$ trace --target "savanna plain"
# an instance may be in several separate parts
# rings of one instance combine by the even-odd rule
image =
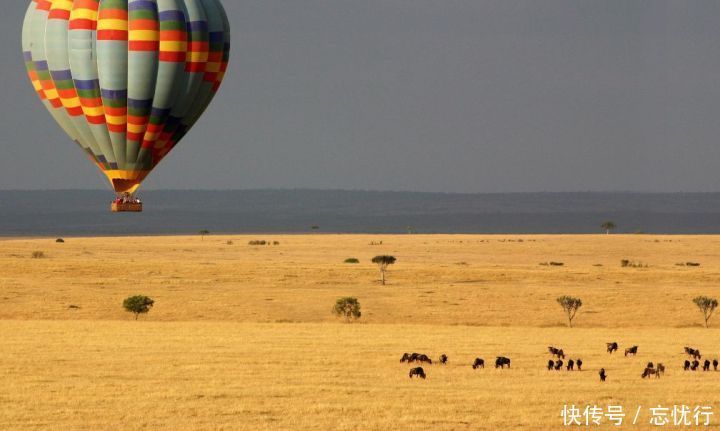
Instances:
[[[563,430],[561,411],[564,405],[622,405],[628,417],[621,429],[650,429],[648,409],[660,405],[720,406],[720,372],[683,372],[684,346],[698,347],[709,359],[720,357],[720,320],[706,328],[701,314],[691,300],[698,295],[720,297],[720,236],[593,235],[210,235],[164,237],[72,238],[0,239],[0,430],[417,430]],[[408,378],[409,365],[398,362],[404,352],[427,353],[434,361],[443,353],[450,357],[447,365],[424,365],[427,380]],[[569,358],[583,358],[583,371],[546,371],[549,345],[562,347]],[[363,317],[349,324],[330,313],[336,298],[357,296]],[[123,299],[139,293],[154,298],[155,307],[137,320],[122,308]],[[564,294],[582,298],[583,304],[570,329],[556,298]],[[373,255],[394,255],[398,261],[388,269],[386,285],[381,285]],[[648,361],[665,363],[668,371],[660,379],[639,378]],[[512,358],[512,368],[498,371],[492,366],[496,355]],[[474,357],[483,357],[489,366],[474,371],[471,366]],[[608,355],[605,342],[618,341],[621,352]],[[638,356],[623,357],[623,348],[638,344]],[[638,407],[644,408],[636,426],[630,423]],[[606,368],[608,381],[600,383],[598,369]],[[638,263],[635,267],[621,267],[623,258]],[[252,246],[257,239],[278,245]],[[597,429],[618,429],[606,422]],[[357,257],[359,264],[343,263]],[[540,265],[560,261],[562,266]]]

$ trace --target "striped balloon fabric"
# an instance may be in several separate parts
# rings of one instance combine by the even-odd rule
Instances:
[[[219,0],[32,0],[25,16],[22,38],[23,55],[28,75],[35,90],[47,110],[70,138],[77,143],[108,178],[117,193],[134,193],[146,177],[177,144],[202,115],[218,90],[227,70],[230,47],[230,30],[227,16]]]

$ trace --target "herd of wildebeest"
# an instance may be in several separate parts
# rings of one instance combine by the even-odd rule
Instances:
[[[552,357],[547,363],[547,370],[561,371],[564,367],[567,371],[574,371],[576,367],[578,371],[582,371],[583,362],[581,358],[573,359],[567,359],[563,349],[549,346],[548,351]],[[699,349],[684,347],[685,352],[690,358],[686,360],[683,365],[684,371],[696,371],[700,369],[702,356]],[[428,355],[417,353],[403,353],[400,363],[433,365],[433,361]],[[653,376],[658,378],[665,373],[665,364],[649,362],[640,376],[644,379]],[[510,357],[498,356],[495,361],[495,369],[510,368],[511,362]],[[720,364],[717,358],[712,361],[706,358],[702,364],[702,371],[710,371],[710,367],[717,371]],[[409,373],[409,378],[418,377],[424,379],[428,376],[422,366],[418,366],[411,369]],[[638,346],[634,345],[623,350],[625,356],[636,356],[638,352]],[[612,354],[619,350],[619,346],[617,342],[606,343],[607,347],[607,353]],[[485,363],[484,359],[477,357],[472,364],[472,369],[485,368]],[[605,369],[601,368],[598,373],[601,382],[605,382],[608,376]],[[441,354],[438,361],[442,365],[447,365],[449,357],[445,354]]]

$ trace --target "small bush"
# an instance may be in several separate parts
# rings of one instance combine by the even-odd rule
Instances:
[[[229,245],[229,246],[234,244],[235,243],[231,240],[229,240],[225,243],[228,245]]]
[[[333,308],[333,313],[339,317],[343,317],[348,324],[352,320],[358,320],[361,316],[361,310],[360,304],[357,298],[353,297],[345,297],[337,299],[337,300]]]
[[[262,246],[267,245],[267,241],[263,240],[253,240],[248,243],[251,246]]]
[[[280,244],[280,242],[278,241],[274,241],[273,244],[275,246],[279,246]]]
[[[137,320],[140,314],[147,314],[154,305],[154,300],[146,296],[137,295],[135,296],[129,297],[124,300],[123,305],[124,309],[128,312],[132,312],[135,316],[135,320]]]
[[[46,257],[45,253],[42,251],[33,251],[31,255],[32,258],[35,259],[41,259]]]
[[[63,238],[59,238],[54,242],[59,243],[65,243],[65,240]]]
[[[345,260],[344,263],[349,264],[356,264],[360,263],[358,258],[349,258]]]

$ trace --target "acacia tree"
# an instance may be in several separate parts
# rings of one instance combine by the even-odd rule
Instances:
[[[198,232],[201,236],[201,240],[205,241],[204,240],[204,236],[209,235],[211,231],[204,229]]]
[[[148,313],[154,304],[154,300],[146,296],[140,295],[129,297],[124,300],[123,305],[126,311],[131,312],[135,315],[135,320],[137,320],[140,314],[144,314]]]
[[[562,296],[557,298],[557,301],[561,306],[566,313],[568,318],[569,323],[569,327],[573,328],[572,327],[572,322],[579,309],[582,305],[581,299],[569,296]]]
[[[616,227],[615,223],[611,221],[605,221],[600,227],[606,231],[606,234],[609,234],[612,229],[613,231]]]
[[[334,314],[345,319],[346,323],[349,323],[352,319],[356,320],[361,317],[360,304],[357,298],[353,297],[342,297],[337,300],[333,308]]]
[[[718,306],[718,299],[703,296],[699,296],[695,298],[694,297],[693,301],[697,307],[702,311],[705,322],[706,328],[710,327],[709,326],[709,320]]]
[[[372,262],[378,265],[380,272],[382,285],[386,285],[385,278],[385,273],[389,265],[391,265],[395,263],[397,259],[393,256],[387,255],[381,255],[375,256],[372,260]]]

